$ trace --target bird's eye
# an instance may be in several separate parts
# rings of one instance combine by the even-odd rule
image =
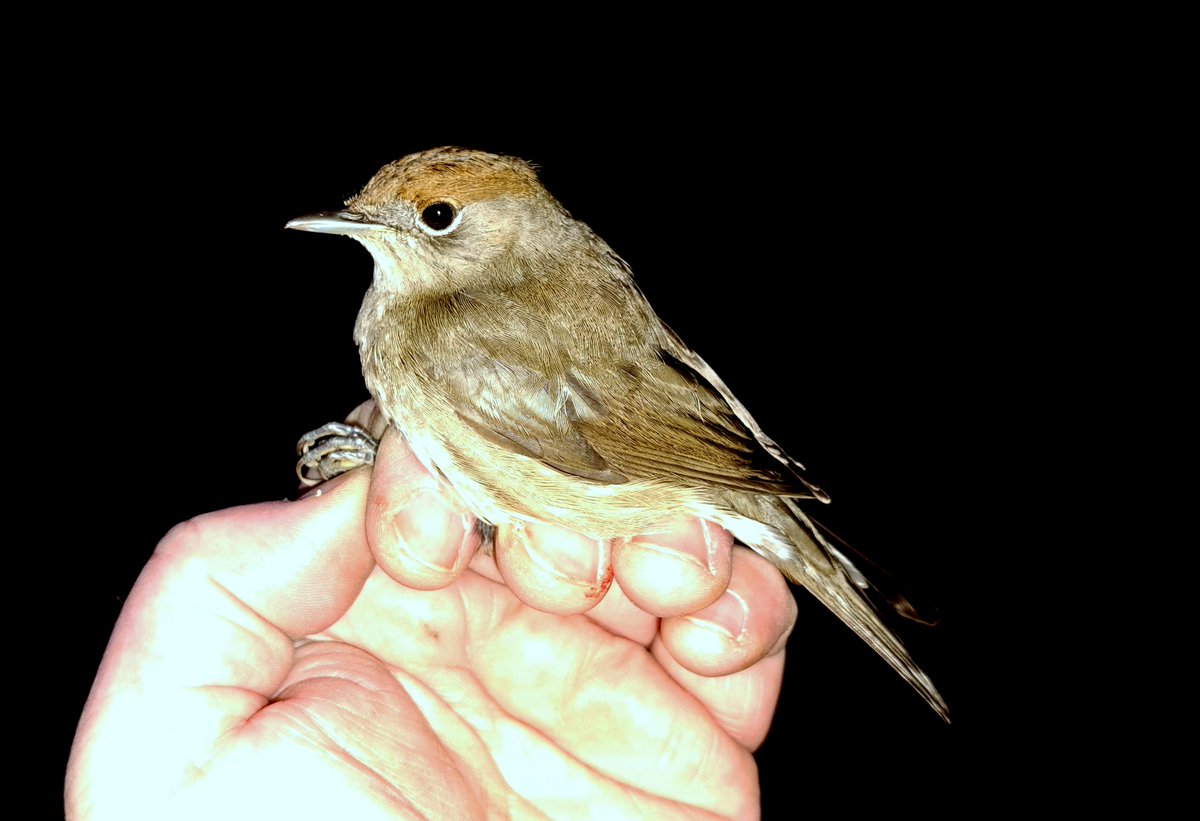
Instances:
[[[457,216],[457,209],[451,204],[447,202],[436,202],[426,207],[421,213],[420,220],[423,226],[436,233],[444,232],[453,225]]]

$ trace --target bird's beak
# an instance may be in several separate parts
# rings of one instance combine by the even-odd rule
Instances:
[[[370,233],[386,229],[387,227],[371,221],[361,214],[351,211],[336,211],[334,212],[322,212],[299,217],[288,222],[285,228],[321,233],[348,235]]]

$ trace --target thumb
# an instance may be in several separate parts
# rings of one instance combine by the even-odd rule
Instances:
[[[265,503],[219,511],[185,522],[166,535],[140,575],[117,622],[80,721],[68,768],[67,789],[69,816],[87,812],[73,803],[86,794],[89,801],[118,807],[153,788],[166,795],[203,767],[216,740],[265,705],[292,669],[293,638],[327,628],[351,605],[374,565],[361,523],[370,472],[356,471],[323,486],[321,495],[296,502]]]

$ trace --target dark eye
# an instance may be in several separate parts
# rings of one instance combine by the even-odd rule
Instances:
[[[421,212],[421,221],[429,228],[435,231],[444,230],[452,224],[456,215],[456,210],[451,204],[444,202],[438,202],[428,206]]]

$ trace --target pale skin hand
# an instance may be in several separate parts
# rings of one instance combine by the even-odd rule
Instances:
[[[502,583],[490,559],[478,554],[441,589],[422,593],[397,583],[375,563],[362,511],[386,488],[362,469],[324,486],[322,495],[299,502],[252,505],[201,516],[169,533],[143,572],[117,624],[80,725],[66,784],[71,818],[339,818],[610,817],[629,818],[756,817],[757,776],[750,753],[765,736],[779,689],[785,639],[796,613],[789,592],[771,565],[742,547],[732,550],[730,595],[693,616],[656,620],[613,589],[588,615],[553,615],[527,607]],[[386,441],[379,471],[401,484],[425,481],[420,470],[402,468],[407,452]],[[408,546],[449,536],[432,525]],[[736,641],[725,632],[733,610],[744,623]],[[553,550],[553,537],[533,529],[530,539]],[[687,668],[727,674],[717,679],[696,675]]]

